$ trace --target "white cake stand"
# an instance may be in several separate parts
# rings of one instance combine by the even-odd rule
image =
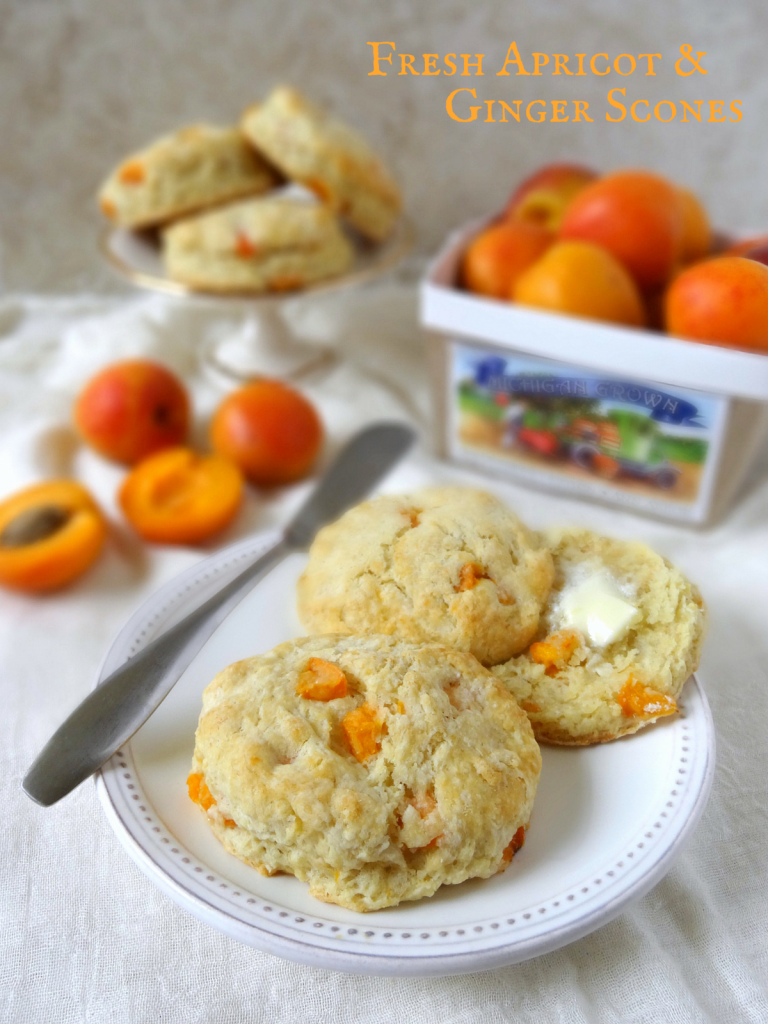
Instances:
[[[416,235],[409,219],[401,218],[385,243],[374,244],[350,233],[355,255],[352,266],[347,273],[298,290],[269,294],[240,293],[223,295],[184,285],[169,278],[164,269],[159,239],[156,233],[134,231],[109,225],[100,237],[100,250],[110,265],[125,279],[140,287],[189,300],[226,304],[227,308],[239,306],[248,312],[247,328],[232,339],[211,344],[204,352],[205,368],[216,378],[223,379],[227,386],[264,376],[295,380],[331,366],[338,358],[334,350],[309,343],[298,337],[285,316],[286,304],[307,301],[317,296],[368,283],[394,269],[411,250]]]

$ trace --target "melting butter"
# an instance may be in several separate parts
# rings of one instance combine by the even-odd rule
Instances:
[[[627,632],[629,628],[640,616],[639,610],[626,600],[615,581],[604,572],[590,576],[580,582],[565,588],[561,595],[559,604],[564,624],[582,633],[593,645],[602,647],[621,639]]]

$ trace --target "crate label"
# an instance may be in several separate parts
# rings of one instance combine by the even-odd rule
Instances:
[[[451,456],[462,463],[556,489],[692,521],[701,521],[706,517],[727,415],[728,398],[642,380],[631,380],[549,360],[454,341],[449,344],[448,402],[448,449]]]

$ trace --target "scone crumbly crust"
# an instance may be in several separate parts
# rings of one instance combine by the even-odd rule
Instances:
[[[547,536],[555,562],[555,582],[541,618],[536,641],[543,641],[561,631],[560,598],[565,587],[578,575],[607,572],[626,589],[641,615],[622,637],[604,647],[595,647],[582,635],[577,633],[574,647],[555,671],[534,659],[530,650],[493,669],[530,717],[538,741],[564,745],[583,745],[610,741],[629,734],[656,720],[653,714],[630,714],[620,701],[626,687],[641,686],[676,701],[688,676],[698,667],[706,626],[706,612],[698,589],[662,557],[642,543],[622,541],[602,536],[585,529],[574,528],[551,531]]]
[[[505,866],[515,834],[528,823],[540,771],[540,754],[527,718],[501,684],[472,657],[434,645],[413,645],[388,637],[308,637],[283,644],[264,655],[230,665],[205,690],[192,768],[195,778],[203,778],[212,798],[207,812],[211,828],[229,852],[266,874],[286,871],[309,883],[312,896],[359,911],[368,911],[431,895],[439,886],[492,875]],[[306,699],[296,690],[311,658],[339,667],[347,681],[347,695],[328,700]],[[378,739],[373,753],[359,760],[345,740],[344,723],[362,711],[376,718]]]
[[[308,187],[361,232],[375,241],[382,241],[390,234],[401,208],[400,194],[389,172],[362,136],[348,125],[317,107],[294,89],[282,86],[274,89],[264,102],[246,110],[241,121],[242,130],[252,144],[289,178]]]
[[[237,128],[199,124],[187,127],[159,139],[145,149],[129,156],[110,174],[99,192],[99,203],[104,214],[120,225],[135,229],[154,227],[213,205],[268,191],[280,182],[280,175],[248,143]]]
[[[540,614],[553,580],[552,558],[546,546],[496,498],[481,491],[457,487],[437,487],[402,496],[380,496],[358,506],[319,532],[311,547],[308,566],[299,581],[297,591],[299,616],[307,631],[317,633],[376,633],[392,635],[414,642],[438,642],[473,654],[485,665],[497,664],[522,651],[535,636]]]

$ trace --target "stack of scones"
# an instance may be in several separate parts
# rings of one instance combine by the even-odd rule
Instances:
[[[401,211],[401,196],[388,170],[360,134],[288,87],[278,87],[260,104],[248,108],[237,127],[190,126],[165,137],[123,161],[110,175],[99,192],[100,210],[117,225],[135,230],[159,230],[168,277],[195,289],[222,293],[282,291],[297,289],[347,271],[355,253],[341,221],[371,243],[383,242],[391,234]],[[308,190],[307,196],[285,195],[286,183],[298,183]]]

